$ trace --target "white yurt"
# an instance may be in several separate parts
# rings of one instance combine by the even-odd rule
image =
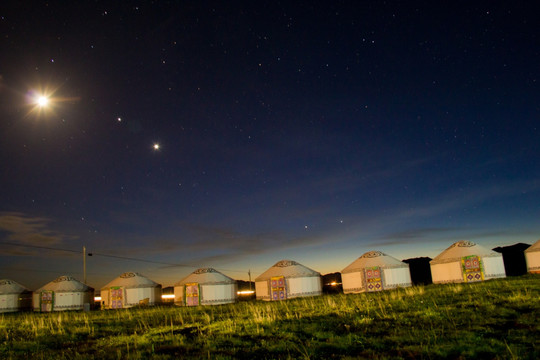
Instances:
[[[391,256],[379,251],[371,251],[365,253],[348,266],[341,271],[342,277],[343,293],[354,293],[369,292],[393,289],[399,287],[408,287],[412,285],[409,267],[409,265]]]
[[[0,313],[6,312],[10,312],[23,311],[32,309],[32,291],[12,280],[2,279],[4,280],[0,280]]]
[[[183,306],[214,305],[233,303],[237,301],[237,282],[231,278],[212,268],[200,268],[195,271],[174,285],[175,305]]]
[[[433,283],[464,282],[474,282],[498,278],[506,277],[505,269],[502,254],[493,251],[483,247],[473,242],[463,240],[455,243],[445,250],[432,260],[430,261]]]
[[[526,261],[527,265],[527,272],[532,273],[540,273],[540,240],[536,242],[524,251]]]
[[[94,302],[94,289],[79,281],[69,276],[60,276],[60,277],[45,285],[37,290],[33,294],[33,311],[44,312],[70,310],[83,310],[86,303],[88,307]]]
[[[288,260],[283,260],[278,262],[255,279],[256,293],[257,300],[283,300],[298,297],[322,295],[322,283],[321,274],[294,261]]]
[[[128,308],[139,305],[155,305],[161,303],[162,287],[161,285],[136,272],[126,272],[121,275],[104,286],[101,290],[101,305],[102,309],[113,309]]]

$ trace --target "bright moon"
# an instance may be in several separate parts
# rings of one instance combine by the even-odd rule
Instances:
[[[37,104],[41,107],[43,107],[47,105],[49,101],[47,97],[43,96],[39,96],[37,99]]]

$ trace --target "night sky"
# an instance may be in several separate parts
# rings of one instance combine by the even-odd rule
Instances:
[[[83,280],[82,245],[95,255],[87,258],[88,283],[97,289],[125,271],[136,271],[168,287],[199,267],[211,266],[234,278],[247,280],[249,268],[253,278],[281,259],[292,259],[322,273],[340,271],[366,251],[379,250],[400,259],[422,256],[434,257],[457,240],[468,239],[489,248],[523,242],[531,244],[540,237],[540,29],[535,1],[405,1],[118,1],[36,2],[7,0],[0,7],[0,276],[35,289],[63,274]],[[41,108],[34,101],[39,94],[49,95],[49,104]]]

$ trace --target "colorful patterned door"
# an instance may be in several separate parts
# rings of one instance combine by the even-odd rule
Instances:
[[[186,306],[197,306],[200,304],[199,297],[199,291],[200,291],[198,283],[192,283],[190,284],[186,284],[184,289]]]
[[[462,257],[462,265],[463,277],[465,282],[476,282],[484,280],[484,276],[482,266],[481,258],[475,255],[468,256]]]
[[[52,291],[42,291],[40,295],[40,308],[41,312],[50,312],[53,310],[54,302],[54,292]]]
[[[121,287],[111,287],[110,290],[110,300],[111,308],[114,309],[119,309],[123,308],[124,296],[123,288]]]
[[[369,292],[379,291],[383,290],[383,287],[381,275],[381,271],[379,267],[373,267],[365,269],[366,289]]]
[[[287,298],[286,291],[286,284],[285,280],[283,276],[278,276],[280,277],[272,277],[271,280],[271,292],[272,300],[284,300]]]

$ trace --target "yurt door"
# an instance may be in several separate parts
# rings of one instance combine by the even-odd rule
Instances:
[[[369,292],[379,291],[383,290],[383,287],[381,273],[381,269],[378,267],[373,267],[365,269],[366,289]]]
[[[286,298],[286,284],[285,280],[283,276],[278,276],[280,277],[272,277],[271,280],[271,292],[272,300],[285,300]]]
[[[475,282],[484,280],[484,276],[482,268],[482,263],[480,257],[474,255],[462,257],[462,266],[464,282]]]
[[[53,310],[54,302],[54,292],[52,291],[42,291],[40,295],[40,311],[43,312],[50,312]]]
[[[190,284],[186,284],[184,289],[186,306],[198,306],[199,304],[199,292],[200,288],[198,283],[192,283]]]
[[[124,292],[122,287],[111,287],[110,290],[110,307],[113,309],[119,309],[123,308],[124,296]]]

